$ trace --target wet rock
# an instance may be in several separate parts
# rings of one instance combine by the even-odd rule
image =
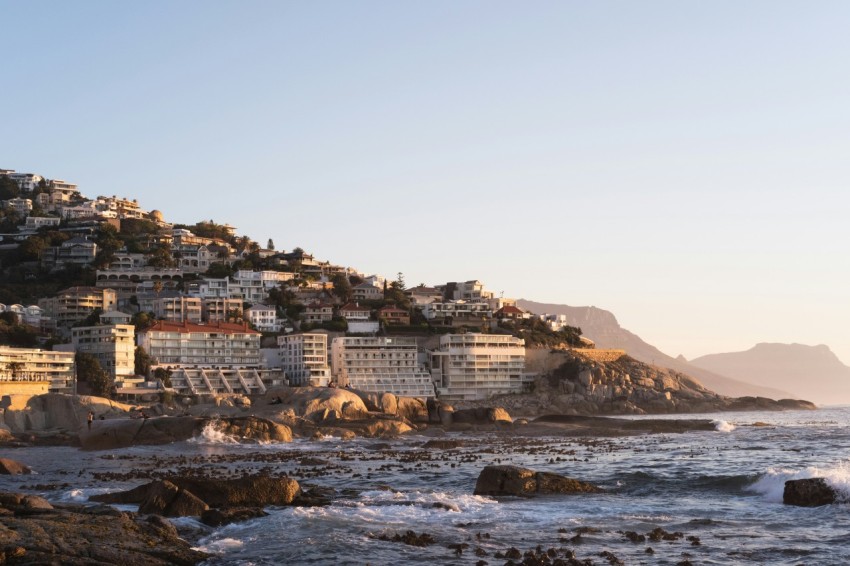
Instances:
[[[790,480],[785,482],[783,497],[783,503],[788,505],[805,506],[809,507],[818,506],[834,503],[836,500],[836,491],[828,485],[824,478],[807,478],[809,479]]]
[[[179,538],[175,528],[162,518],[151,515],[152,520],[133,513],[104,514],[87,512],[83,506],[66,505],[61,508],[42,509],[40,513],[32,515],[15,515],[7,501],[23,501],[27,495],[2,493],[0,497],[0,510],[8,511],[0,514],[0,530],[2,541],[1,562],[12,564],[118,564],[126,566],[194,565],[210,557],[205,553],[191,549],[189,543]]]
[[[476,483],[474,494],[479,495],[504,496],[508,495],[521,496],[532,496],[538,494],[556,494],[597,493],[603,490],[591,484],[556,474],[545,472],[536,472],[530,469],[507,465],[492,465],[484,468],[480,474]]]
[[[421,448],[443,450],[456,449],[462,447],[465,443],[461,440],[436,439],[434,440],[430,440],[423,444]]]
[[[395,542],[399,542],[413,546],[422,547],[435,543],[434,537],[427,533],[417,534],[413,530],[409,530],[402,534],[397,533],[392,536],[382,535],[373,538],[380,540]]]
[[[452,503],[434,502],[431,507],[438,509],[443,509],[447,511],[460,512],[460,508],[455,504]]]
[[[203,511],[200,518],[201,522],[209,526],[216,527],[237,522],[249,520],[254,518],[263,517],[269,515],[262,508],[233,508],[231,509],[210,509]]]
[[[144,498],[140,503],[139,512],[143,514],[154,514],[166,517],[199,516],[210,507],[206,503],[193,494],[168,481],[158,481],[149,485]]]
[[[14,460],[4,458],[0,458],[0,474],[8,475],[31,474],[32,470],[27,466]]]
[[[476,408],[454,410],[452,417],[452,423],[485,424],[491,424],[499,422],[511,423],[512,419],[506,410],[501,407],[480,407]]]
[[[642,543],[646,541],[646,536],[642,534],[637,533],[633,531],[627,531],[623,534],[628,540],[634,543]]]

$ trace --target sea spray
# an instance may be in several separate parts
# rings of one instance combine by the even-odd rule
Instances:
[[[222,445],[239,444],[239,441],[236,437],[230,436],[219,430],[217,426],[219,421],[213,420],[206,424],[200,434],[187,441],[187,442],[207,445],[211,444],[218,445]]]
[[[731,432],[736,429],[736,426],[724,420],[718,420],[713,420],[712,423],[715,427],[715,430],[719,432]]]
[[[798,470],[786,468],[770,468],[745,490],[760,494],[768,501],[782,503],[785,481],[820,477],[824,478],[827,484],[835,490],[838,500],[844,502],[850,501],[850,465],[846,462],[842,462],[835,466],[829,467],[808,467]]]

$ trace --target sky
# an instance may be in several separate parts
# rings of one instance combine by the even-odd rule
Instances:
[[[559,1],[295,2],[275,1],[0,1],[0,67],[6,80],[0,94],[0,167],[77,182],[83,194],[129,196],[173,222],[226,221],[263,244],[271,237],[278,249],[303,248],[320,258],[393,278],[401,271],[408,285],[478,279],[503,296],[611,310],[622,325],[672,356],[746,350],[761,341],[825,344],[850,365],[850,103],[850,3],[842,1]]]

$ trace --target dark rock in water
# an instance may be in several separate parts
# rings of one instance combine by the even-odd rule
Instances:
[[[290,505],[300,492],[300,486],[296,480],[286,477],[277,478],[261,475],[246,476],[234,479],[188,478],[180,477],[168,478],[171,482],[195,495],[212,507],[262,507],[268,505]]]
[[[126,566],[194,565],[206,560],[210,555],[191,549],[189,543],[179,538],[176,530],[168,521],[157,516],[143,517],[134,513],[121,513],[115,514],[91,513],[83,506],[66,505],[49,509],[41,503],[41,512],[36,515],[22,515],[15,512],[15,507],[33,497],[20,494],[0,493],[0,563],[17,564],[119,564]],[[28,500],[34,505],[41,502]]]
[[[485,424],[490,424],[498,422],[512,423],[512,419],[506,410],[501,407],[481,407],[475,408],[455,410],[452,415],[452,423]]]
[[[201,522],[209,526],[216,527],[236,522],[244,521],[259,517],[263,517],[269,515],[262,508],[234,508],[232,509],[208,509],[201,514]]]
[[[402,534],[397,533],[391,537],[387,535],[382,535],[375,537],[379,540],[395,542],[399,542],[413,546],[423,547],[434,543],[435,539],[430,534],[424,533],[417,535],[413,530],[409,530]]]
[[[291,505],[302,492],[296,480],[287,477],[275,478],[263,475],[246,475],[241,478],[231,479],[217,479],[194,477],[172,477],[166,482],[154,482],[123,492],[90,496],[90,500],[99,502],[129,504],[136,503],[143,504],[150,495],[153,488],[159,494],[163,483],[169,484],[192,495],[210,507],[220,508],[239,507],[262,507],[268,505]],[[153,507],[144,507],[150,511],[143,511],[141,506],[140,512],[155,512]],[[194,514],[199,515],[200,511]]]
[[[4,458],[0,458],[0,474],[10,475],[31,474],[32,470],[27,466],[14,460]]]
[[[834,489],[827,484],[824,478],[807,478],[809,479],[789,480],[785,482],[783,497],[784,504],[810,507],[830,504],[836,502],[836,493]]]
[[[541,494],[597,493],[603,491],[594,485],[556,474],[545,472],[536,472],[529,469],[508,465],[492,465],[484,468],[480,474],[476,483],[474,494],[480,495],[503,496],[507,495],[522,496],[529,496]]]
[[[147,492],[139,507],[139,512],[143,514],[155,514],[168,517],[199,516],[210,507],[195,495],[183,489],[168,481],[158,481],[149,485]]]
[[[424,444],[423,444],[422,448],[427,448],[443,450],[454,449],[461,447],[465,444],[460,440],[434,439],[436,440],[430,440]]]
[[[41,511],[52,510],[53,506],[48,501],[41,497],[16,493],[0,493],[0,508],[11,510],[18,514],[30,514]]]

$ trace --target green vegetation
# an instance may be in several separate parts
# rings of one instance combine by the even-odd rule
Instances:
[[[113,386],[112,380],[103,369],[97,359],[90,354],[78,352],[75,357],[77,376],[78,381],[86,384],[92,395],[102,397],[110,398]]]
[[[19,323],[16,315],[11,312],[2,312],[0,315],[0,344],[16,347],[35,347],[37,344],[37,334],[33,329],[25,325]]]
[[[524,339],[526,347],[540,347],[557,348],[565,346],[572,347],[581,347],[582,343],[580,339],[582,332],[580,328],[567,326],[558,331],[554,331],[541,320],[534,318],[501,323],[500,327],[513,335]]]
[[[152,359],[145,349],[141,346],[136,346],[134,354],[134,374],[147,377],[149,375],[153,361]]]

